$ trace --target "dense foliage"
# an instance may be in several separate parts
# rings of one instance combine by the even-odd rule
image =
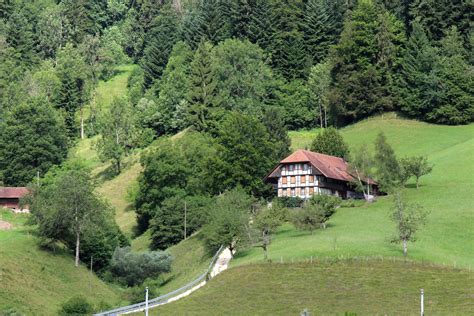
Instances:
[[[156,277],[161,274],[170,271],[172,259],[171,255],[165,252],[158,251],[137,253],[131,251],[130,247],[123,248],[116,248],[111,259],[110,271],[120,280],[129,286],[140,284],[147,278],[151,278]]]

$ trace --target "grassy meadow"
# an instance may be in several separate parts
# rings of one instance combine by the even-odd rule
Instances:
[[[474,290],[472,274],[464,270],[451,269],[409,262],[372,260],[366,261],[348,260],[334,262],[328,261],[287,264],[272,263],[246,265],[229,269],[210,281],[206,286],[181,300],[150,310],[150,315],[299,315],[305,308],[313,315],[395,315],[420,315],[420,289],[423,288],[425,293],[425,315],[463,315],[472,314],[474,307],[472,296]]]
[[[366,142],[373,151],[373,143],[379,131],[383,131],[399,157],[410,155],[426,155],[434,168],[431,174],[421,178],[419,190],[415,188],[413,180],[408,183],[405,192],[408,201],[418,203],[430,211],[427,224],[419,231],[417,243],[409,243],[408,255],[411,259],[467,268],[474,267],[474,209],[473,201],[474,191],[473,181],[474,167],[474,125],[462,126],[441,126],[397,118],[393,115],[369,119],[342,129],[341,133],[352,149]],[[389,218],[392,201],[390,196],[380,197],[373,203],[351,208],[342,208],[332,217],[326,230],[318,230],[312,235],[307,232],[295,230],[290,224],[283,225],[275,236],[269,250],[270,257],[274,260],[284,260],[327,257],[377,256],[402,257],[401,246],[389,242],[395,231],[395,225]],[[289,132],[295,149],[308,147],[318,130],[298,132]],[[238,253],[232,264],[236,266],[245,263],[262,261],[263,255],[261,249],[252,249]]]
[[[106,304],[112,306],[123,303],[120,298],[121,290],[102,282],[95,274],[91,274],[85,266],[75,267],[73,255],[59,249],[55,252],[39,249],[38,240],[33,234],[32,226],[24,226],[28,215],[14,214],[4,209],[0,214],[0,220],[6,221],[14,225],[11,230],[0,231],[0,316],[5,311],[16,311],[22,315],[55,315],[61,304],[73,296],[79,294],[85,296],[94,305]]]

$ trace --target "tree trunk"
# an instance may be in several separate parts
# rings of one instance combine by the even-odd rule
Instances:
[[[403,254],[405,258],[407,255],[407,240],[402,240],[403,250]]]
[[[75,258],[75,266],[78,267],[79,265],[79,258],[80,240],[80,234],[79,229],[76,233],[76,241]]]
[[[117,173],[120,174],[121,172],[121,161],[120,159],[116,159],[116,165]]]
[[[83,109],[83,105],[81,108],[81,120],[80,135],[81,139],[84,139],[84,120]]]
[[[268,259],[268,250],[266,245],[264,245],[262,246],[264,253],[264,261],[267,261]]]
[[[324,107],[324,114],[325,124],[325,128],[327,128],[327,114],[326,107]]]
[[[320,127],[323,128],[323,121],[322,106],[320,102],[319,110],[320,114],[319,112],[320,120]]]
[[[324,221],[322,224],[323,229],[326,229],[326,224]]]
[[[418,190],[419,186],[419,177],[416,177],[416,187]]]

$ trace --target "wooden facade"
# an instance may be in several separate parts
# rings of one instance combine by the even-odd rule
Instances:
[[[355,192],[353,182],[355,179],[348,171],[348,164],[341,158],[330,156],[303,150],[299,150],[281,161],[279,165],[275,167],[265,179],[268,183],[272,184],[278,197],[297,197],[305,199],[309,198],[315,194],[322,194],[338,196],[344,199],[349,198],[359,198],[363,196]],[[371,181],[371,185],[376,191],[376,183]]]

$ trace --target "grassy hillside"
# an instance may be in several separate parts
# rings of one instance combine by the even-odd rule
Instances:
[[[151,310],[151,315],[298,315],[307,308],[311,315],[343,315],[347,312],[359,315],[419,315],[420,303],[420,288],[425,290],[425,315],[462,315],[471,314],[474,308],[472,297],[474,289],[472,275],[466,271],[429,266],[400,261],[386,261],[374,260],[366,261],[350,260],[337,262],[321,262],[290,264],[258,264],[242,266],[225,271],[202,289],[179,301]]]
[[[474,214],[473,203],[474,189],[472,175],[474,171],[474,125],[464,126],[440,126],[408,120],[399,119],[391,115],[383,117],[376,117],[342,129],[342,134],[352,149],[365,142],[371,145],[369,150],[373,150],[373,142],[378,132],[383,131],[399,157],[407,155],[427,155],[430,163],[434,165],[433,173],[421,179],[421,187],[417,190],[412,182],[407,184],[406,194],[409,201],[418,202],[431,212],[426,226],[420,231],[417,243],[409,243],[409,257],[416,260],[425,260],[438,263],[465,267],[474,266]],[[283,226],[275,236],[270,247],[270,257],[275,260],[286,260],[319,257],[385,256],[394,257],[402,255],[400,246],[389,242],[394,233],[394,225],[389,219],[389,214],[392,203],[390,197],[381,197],[374,203],[352,208],[341,208],[330,221],[327,230],[318,230],[312,235],[306,232],[298,231],[288,224]],[[232,265],[261,261],[263,256],[260,248],[238,253]],[[310,144],[317,131],[290,132],[295,148],[303,148]]]
[[[33,236],[31,227],[23,226],[28,215],[15,215],[8,211],[0,211],[0,219],[10,223],[14,226],[12,230],[4,231],[0,230],[0,313],[11,308],[28,315],[54,315],[62,303],[77,294],[83,295],[94,304],[105,302],[112,305],[120,304],[120,291],[105,284],[83,266],[74,268],[74,259],[72,255],[59,251],[55,253],[39,249],[37,238]]]

